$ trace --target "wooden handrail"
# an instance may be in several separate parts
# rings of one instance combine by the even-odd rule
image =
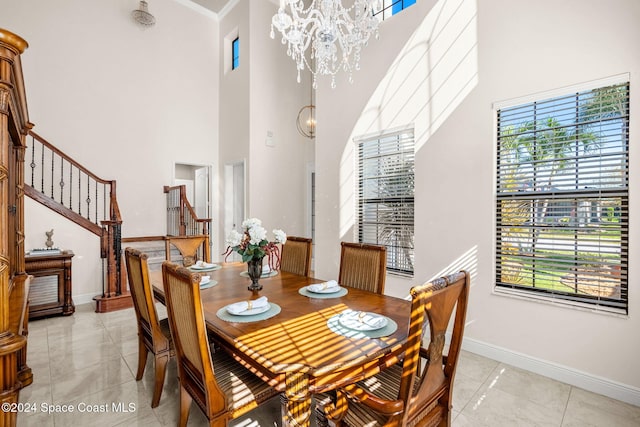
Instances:
[[[28,195],[44,205],[64,216],[97,235],[101,235],[101,221],[122,221],[117,201],[116,186],[116,180],[107,180],[99,177],[65,153],[33,131],[28,131],[28,145],[25,156],[31,158],[25,162],[26,185],[32,187],[28,191]],[[44,170],[47,166],[51,170]],[[79,220],[83,216],[86,220]]]
[[[56,212],[78,225],[98,236],[102,236],[102,228],[98,225],[88,220],[70,209],[60,209],[60,204],[54,201],[45,195],[28,185],[25,185],[24,190],[25,195]]]
[[[87,175],[96,181],[102,184],[110,184],[115,183],[115,181],[107,180],[100,178],[76,161],[70,156],[65,153],[53,145],[45,139],[32,130],[27,133],[36,139],[50,150],[62,157],[67,161]]]

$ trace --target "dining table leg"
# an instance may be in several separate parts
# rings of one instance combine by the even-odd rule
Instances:
[[[311,396],[309,390],[309,378],[307,374],[303,372],[289,372],[285,374],[285,386],[286,412],[284,415],[284,426],[289,427],[309,427],[311,414]]]

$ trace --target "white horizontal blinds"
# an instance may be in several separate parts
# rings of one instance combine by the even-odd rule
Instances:
[[[498,110],[497,209],[496,281],[498,286],[535,291],[563,299],[627,310],[628,226],[628,158],[629,84],[625,83]]]
[[[387,246],[387,269],[402,274],[413,274],[414,258],[414,141],[413,130],[405,130],[373,138],[363,139],[358,142],[358,204],[357,213],[358,219],[357,230],[359,242],[366,243],[381,244]]]

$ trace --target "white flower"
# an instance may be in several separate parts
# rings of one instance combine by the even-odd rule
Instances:
[[[257,218],[250,218],[245,220],[242,224],[243,229],[248,230],[252,228],[257,226],[261,226],[262,224],[261,220]]]
[[[250,244],[257,245],[259,245],[261,241],[266,239],[266,235],[267,233],[266,229],[265,229],[259,225],[253,225],[252,227],[248,229],[249,234],[250,238]]]
[[[226,244],[231,247],[234,247],[240,245],[243,235],[235,230],[231,230],[227,236],[226,240]]]
[[[230,231],[225,241],[228,246],[225,252],[225,259],[234,252],[241,254],[244,260],[253,259],[264,256],[268,257],[270,267],[279,269],[280,259],[280,247],[276,244],[285,244],[287,240],[287,235],[282,229],[273,229],[274,241],[267,240],[267,231],[262,225],[262,221],[257,218],[249,218],[244,220],[242,224],[243,232],[239,232],[235,230]],[[275,260],[271,257],[275,257]]]
[[[279,229],[274,229],[273,232],[275,239],[277,243],[285,244],[287,239],[287,235],[286,234],[283,230]]]

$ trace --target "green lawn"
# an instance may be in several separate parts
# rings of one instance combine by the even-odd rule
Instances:
[[[515,284],[519,285],[566,292],[573,292],[574,288],[564,284],[560,281],[564,276],[573,274],[576,262],[582,267],[588,267],[593,262],[594,266],[605,261],[611,264],[619,264],[621,257],[617,254],[613,254],[590,252],[580,252],[577,261],[573,256],[568,256],[565,252],[549,250],[538,250],[535,258],[522,254],[505,255],[502,258],[503,265],[512,266],[510,271],[513,272],[519,269],[513,266],[520,266],[517,276],[518,280]],[[535,281],[533,276],[534,266],[535,264]]]

